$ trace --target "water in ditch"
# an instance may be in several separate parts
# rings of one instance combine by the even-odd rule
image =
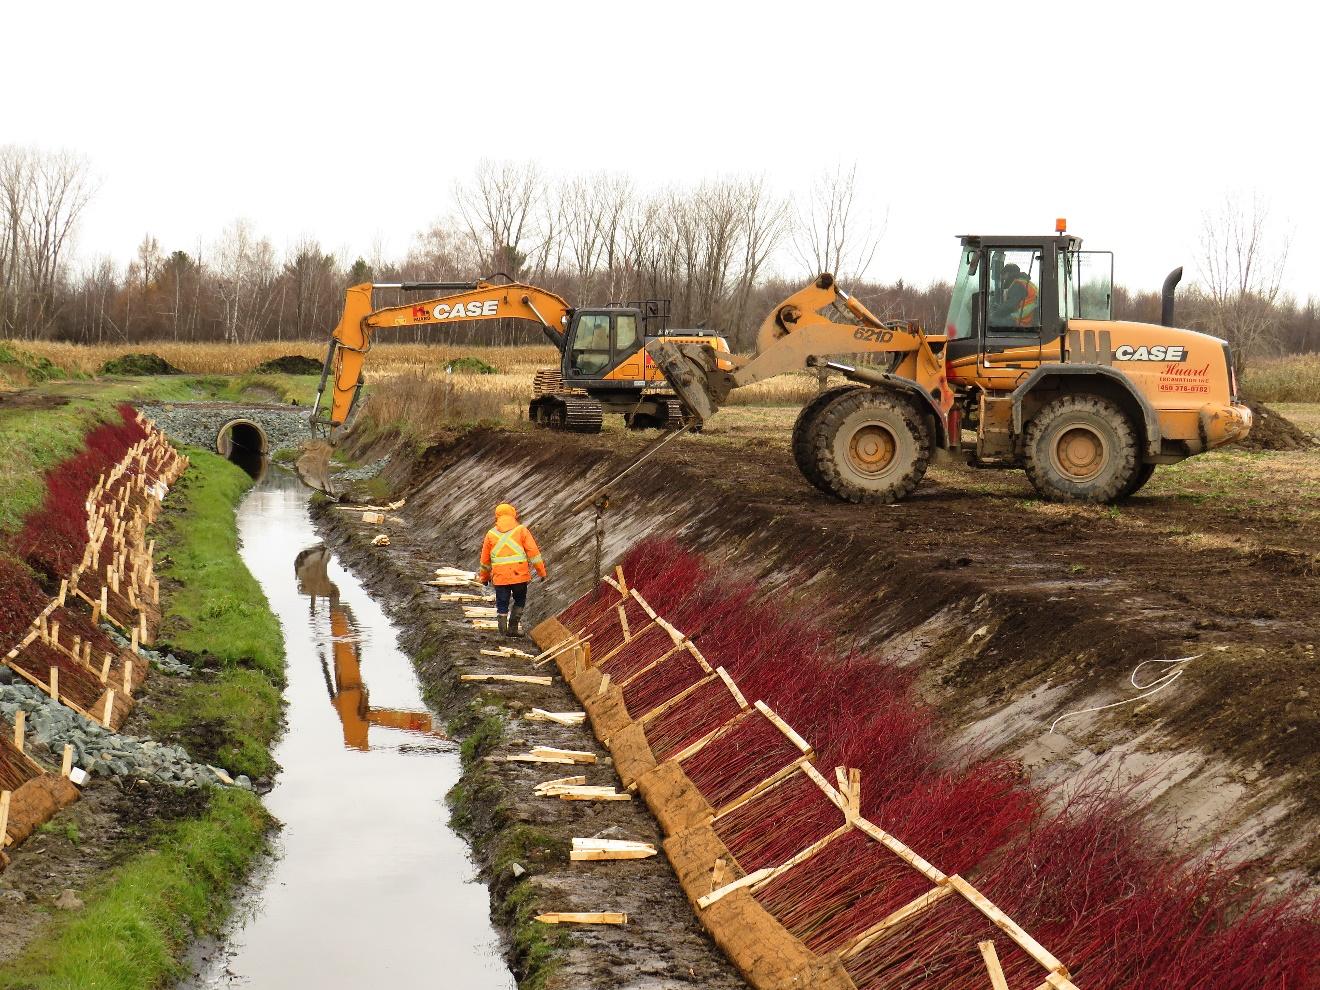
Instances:
[[[288,471],[269,469],[240,507],[238,520],[244,560],[261,585],[283,628],[287,658],[287,731],[274,752],[283,769],[265,803],[283,824],[271,863],[256,883],[224,941],[196,953],[196,972],[179,990],[316,987],[325,990],[411,984],[506,990],[514,986],[489,920],[488,891],[477,879],[463,840],[450,830],[444,796],[460,775],[457,749],[434,732],[411,665],[398,646],[396,627],[355,578],[321,545],[308,514],[308,491]]]

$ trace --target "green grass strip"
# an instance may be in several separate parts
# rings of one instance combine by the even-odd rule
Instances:
[[[202,730],[214,752],[199,753],[234,772],[257,776],[274,769],[268,751],[281,725],[282,634],[259,586],[238,557],[235,508],[252,481],[241,469],[213,454],[190,449],[191,467],[167,498],[156,531],[165,625],[161,641],[218,661],[218,669],[168,686],[168,706],[142,714],[151,734]],[[194,934],[217,930],[229,915],[233,890],[265,847],[271,820],[253,793],[215,788],[198,817],[162,825],[141,843],[143,850],[100,877],[83,892],[83,910],[55,916],[17,958],[0,968],[0,990],[156,990],[183,974],[177,958]]]
[[[168,597],[168,612],[159,635],[163,641],[194,656],[213,656],[223,667],[254,666],[276,685],[284,682],[282,633],[256,579],[250,574],[237,552],[238,535],[234,507],[253,482],[242,469],[216,454],[189,447],[190,466],[166,500],[156,527],[156,572]]]
[[[34,941],[18,958],[0,970],[0,990],[141,990],[161,986],[168,978],[182,975],[175,955],[193,932],[215,928],[227,916],[228,898],[218,896],[243,878],[264,846],[269,819],[259,800],[249,793],[233,790],[215,790],[202,817],[163,827],[152,839],[153,848],[116,868],[84,892],[85,909],[54,921],[45,936]]]

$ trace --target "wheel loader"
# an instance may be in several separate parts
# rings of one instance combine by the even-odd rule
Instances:
[[[821,367],[841,374],[847,383],[820,393],[802,409],[792,432],[792,454],[803,476],[822,491],[853,503],[882,503],[904,498],[917,487],[937,450],[958,455],[976,467],[1023,467],[1036,490],[1047,499],[1111,503],[1139,491],[1160,464],[1173,463],[1247,436],[1252,414],[1240,401],[1228,343],[1209,335],[1172,326],[1173,296],[1181,268],[1166,279],[1160,326],[1112,319],[1112,253],[1085,250],[1060,221],[1053,236],[961,236],[960,264],[943,333],[928,333],[915,321],[882,321],[825,274],[772,309],[758,331],[755,354],[726,370],[708,348],[658,339],[647,345],[652,357],[692,415],[709,419],[733,390],[788,372]]]
[[[621,414],[631,429],[693,427],[661,371],[651,363],[645,347],[649,340],[659,339],[708,347],[716,367],[732,368],[725,339],[697,331],[668,330],[669,300],[655,299],[578,309],[548,290],[494,275],[469,282],[364,283],[347,288],[342,316],[332,334],[311,416],[313,428],[327,428],[329,440],[307,443],[295,466],[306,484],[329,492],[328,463],[333,448],[348,426],[364,384],[363,367],[376,334],[382,330],[508,319],[533,321],[562,355],[559,366],[536,373],[528,411],[529,420],[546,428],[588,433],[600,432],[604,413]],[[374,309],[373,294],[377,288],[446,294],[396,306]]]

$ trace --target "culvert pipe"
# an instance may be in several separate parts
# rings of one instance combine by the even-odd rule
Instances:
[[[263,428],[252,420],[244,418],[237,418],[227,421],[217,432],[215,446],[217,453],[241,467],[252,477],[259,477],[269,452],[269,440]]]

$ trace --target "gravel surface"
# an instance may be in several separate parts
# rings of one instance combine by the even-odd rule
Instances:
[[[162,744],[153,740],[112,732],[52,700],[37,688],[16,680],[0,684],[0,713],[11,723],[20,708],[27,712],[30,742],[46,746],[55,754],[61,754],[66,743],[73,745],[73,764],[92,774],[111,777],[153,780],[179,787],[196,787],[204,785],[230,785],[251,788],[251,781],[243,774],[234,779],[222,769],[194,761],[182,747]],[[7,668],[0,671],[0,682],[14,677]]]
[[[287,449],[295,449],[311,437],[307,419],[310,410],[300,406],[276,407],[207,402],[196,403],[144,404],[141,410],[176,442],[215,451],[217,434],[223,425],[233,419],[247,419],[260,426],[267,436],[270,454]]]

